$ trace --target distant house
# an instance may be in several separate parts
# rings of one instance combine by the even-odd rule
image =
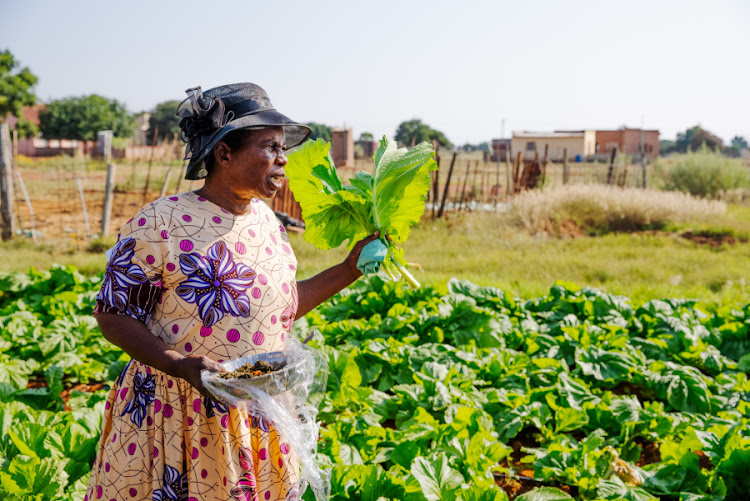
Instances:
[[[614,147],[617,147],[618,152],[640,158],[640,152],[641,142],[643,142],[644,149],[644,153],[647,157],[652,158],[657,157],[660,151],[659,134],[659,130],[651,130],[633,129],[624,127],[617,130],[596,130],[596,154],[605,156],[610,155]]]
[[[493,139],[491,143],[492,149],[491,161],[495,162],[500,161],[505,161],[508,155],[512,155],[511,150],[511,139]]]
[[[38,157],[64,155],[76,156],[88,153],[93,143],[84,141],[72,140],[43,139],[39,134],[35,137],[31,138],[19,138],[17,145],[17,154],[31,157]],[[24,119],[32,123],[38,127],[40,123],[39,116],[40,111],[44,109],[44,105],[40,104],[30,107],[24,107],[22,111]],[[18,121],[16,117],[11,115],[5,120],[11,129],[15,129]]]
[[[596,150],[596,132],[592,130],[583,130],[579,131],[559,131],[549,132],[513,131],[511,142],[511,150],[514,155],[521,151],[524,159],[531,160],[538,154],[541,159],[545,151],[545,146],[548,146],[548,157],[550,161],[561,161],[567,148],[567,157],[572,161],[581,161],[595,154]]]

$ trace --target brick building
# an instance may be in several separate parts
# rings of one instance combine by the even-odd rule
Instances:
[[[607,155],[611,154],[612,149],[616,146],[619,152],[635,157],[640,157],[640,147],[642,139],[644,146],[644,154],[648,157],[653,158],[658,156],[660,148],[659,137],[659,130],[653,130],[633,129],[624,127],[618,130],[596,130],[596,153],[602,155]]]

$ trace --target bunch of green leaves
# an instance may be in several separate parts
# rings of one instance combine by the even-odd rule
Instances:
[[[401,274],[414,288],[420,285],[407,270],[402,248],[396,247],[407,239],[411,226],[418,223],[424,211],[424,202],[431,183],[430,171],[437,169],[430,143],[421,143],[410,150],[400,148],[384,136],[374,156],[375,166],[374,174],[359,172],[345,185],[341,182],[329,153],[330,144],[321,140],[309,141],[289,156],[289,161],[285,169],[290,181],[290,187],[301,206],[306,226],[305,240],[321,249],[335,248],[348,240],[349,249],[360,240],[378,231],[389,252],[382,266],[394,281]]]

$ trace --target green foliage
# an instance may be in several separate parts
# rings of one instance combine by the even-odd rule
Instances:
[[[180,132],[179,123],[180,119],[175,114],[176,110],[180,103],[177,99],[157,104],[155,108],[151,111],[151,115],[149,119],[149,128],[150,132],[148,137],[149,145],[153,140],[153,134],[158,128],[157,137],[157,142],[173,138],[176,134],[179,138]]]
[[[17,128],[21,137],[31,137],[37,133],[36,126],[23,118],[22,110],[24,106],[33,106],[36,102],[36,97],[32,89],[38,80],[27,67],[19,68],[21,62],[17,61],[8,49],[0,53],[0,121],[4,121],[10,113],[18,119]]]
[[[319,459],[331,468],[331,501],[407,500],[504,501],[508,497],[494,485],[494,473],[516,475],[518,468],[533,469],[535,482],[544,485],[515,498],[520,500],[563,501],[572,497],[557,487],[568,486],[580,500],[742,499],[749,490],[747,467],[750,460],[750,381],[743,368],[750,351],[750,305],[704,313],[691,300],[657,299],[636,307],[625,297],[560,282],[542,296],[522,301],[503,290],[453,279],[439,289],[425,287],[410,289],[374,276],[338,294],[295,325],[296,335],[304,337],[313,329],[320,331],[311,342],[327,357],[331,376],[320,406]],[[71,268],[56,267],[49,271],[0,276],[0,367],[13,374],[27,371],[19,382],[11,377],[0,383],[0,499],[80,499],[95,455],[106,390],[93,394],[74,393],[67,403],[72,410],[63,411],[59,391],[77,380],[112,381],[126,359],[116,348],[95,340],[101,337],[85,318],[100,283],[99,277],[83,277]],[[636,467],[647,443],[659,449],[660,456]],[[28,389],[25,380],[45,381],[45,387]]]
[[[741,161],[727,158],[719,153],[711,151],[706,146],[701,146],[695,151],[691,151],[683,155],[674,155],[666,159],[657,159],[654,165],[655,175],[664,189],[682,191],[693,195],[708,198],[718,198],[732,190],[750,187],[750,174]]]
[[[697,125],[682,133],[678,133],[675,142],[675,151],[683,153],[690,151],[696,151],[704,146],[713,151],[721,151],[723,148],[723,140],[717,136]]]
[[[310,128],[312,132],[308,139],[314,141],[318,140],[318,139],[329,142],[332,140],[332,132],[331,127],[326,125],[313,122],[304,124]]]
[[[404,267],[403,251],[395,247],[395,243],[402,243],[407,239],[411,226],[419,221],[424,211],[424,201],[430,185],[430,171],[437,168],[433,159],[434,153],[429,143],[422,143],[410,150],[396,148],[395,144],[384,137],[374,157],[375,163],[374,175],[363,171],[356,174],[345,187],[339,179],[329,153],[330,145],[320,140],[314,142],[310,141],[290,155],[286,170],[290,180],[290,187],[301,206],[306,224],[305,240],[321,249],[328,249],[337,247],[347,240],[349,249],[360,240],[379,230],[382,242],[388,247],[388,256],[383,264],[389,275],[403,274],[412,284],[414,280]]]
[[[123,104],[115,100],[93,94],[86,96],[65,98],[52,101],[40,114],[40,128],[44,138],[52,139],[95,140],[98,132],[105,130],[112,130],[115,137],[126,138],[133,135],[136,127],[134,118],[129,114]]]
[[[374,135],[372,133],[368,132],[362,132],[359,138],[359,142],[371,141],[374,139]]]
[[[423,123],[418,119],[411,119],[413,120],[401,122],[396,130],[395,139],[399,143],[408,147],[424,142],[430,142],[435,140],[443,147],[451,148],[453,145],[442,132],[436,130]]]

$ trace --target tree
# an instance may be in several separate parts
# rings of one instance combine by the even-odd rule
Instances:
[[[415,145],[424,141],[430,142],[435,139],[441,146],[449,148],[453,146],[452,144],[443,133],[434,129],[423,123],[418,119],[402,122],[398,127],[396,132],[395,139],[402,144],[408,147]]]
[[[98,132],[104,130],[112,130],[114,137],[125,138],[132,136],[136,128],[135,120],[127,111],[123,104],[113,99],[109,99],[94,94],[87,96],[65,98],[53,101],[40,114],[40,128],[44,137],[50,139],[95,140]]]
[[[723,140],[717,136],[697,125],[688,129],[683,133],[678,133],[676,140],[676,151],[685,152],[689,149],[696,152],[704,143],[710,150],[723,150]]]
[[[362,132],[360,135],[359,140],[358,140],[360,143],[368,141],[372,141],[374,139],[374,135],[372,133],[368,132]]]
[[[157,142],[167,138],[172,138],[176,133],[179,137],[180,132],[179,123],[180,119],[175,113],[181,101],[177,100],[171,100],[156,105],[152,112],[149,121],[149,126],[151,133],[148,138],[149,144],[153,139],[153,133],[158,127],[157,138]]]
[[[731,141],[731,146],[736,149],[740,150],[748,148],[748,142],[744,137],[740,136],[735,136]]]
[[[18,119],[16,127],[22,137],[30,137],[37,133],[36,126],[23,118],[22,110],[24,106],[33,106],[36,102],[36,97],[32,90],[38,79],[27,67],[19,68],[20,63],[14,57],[9,50],[0,52],[0,121],[4,122],[10,113]]]
[[[322,139],[329,142],[331,141],[332,137],[331,127],[313,122],[305,124],[312,130],[311,136],[310,134],[309,139],[315,140],[318,139]]]

